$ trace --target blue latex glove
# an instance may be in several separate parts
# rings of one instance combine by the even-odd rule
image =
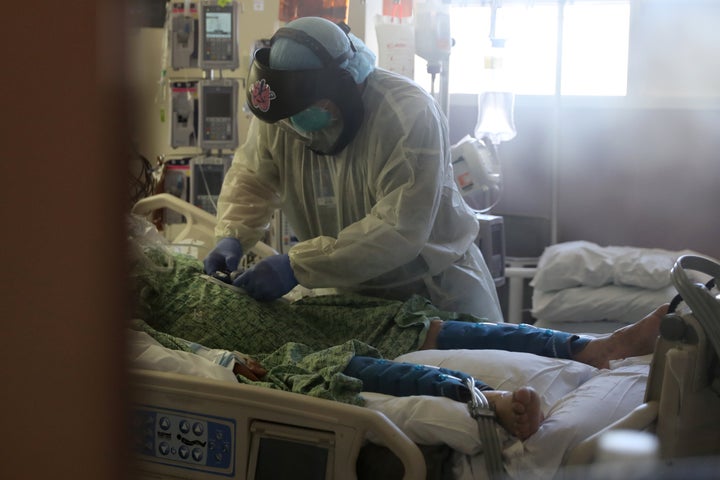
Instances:
[[[240,241],[235,238],[226,237],[220,240],[215,247],[203,261],[205,274],[213,275],[217,272],[232,272],[236,270],[243,255],[243,251]]]
[[[235,279],[232,285],[242,288],[251,296],[255,299],[261,301],[270,301],[280,298],[291,290],[298,284],[291,267],[289,257],[286,253],[282,255],[274,255],[264,259]]]

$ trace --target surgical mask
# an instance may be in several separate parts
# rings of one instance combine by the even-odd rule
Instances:
[[[329,126],[333,119],[332,113],[323,108],[316,105],[314,105],[289,118],[292,124],[297,130],[304,132],[315,132],[323,129]]]
[[[299,136],[302,142],[309,148],[317,152],[325,152],[330,151],[331,147],[335,144],[343,128],[343,122],[339,119],[333,119],[328,126],[317,131],[311,132],[302,131],[294,125],[290,118],[286,118],[276,123],[281,127],[290,131],[295,135]]]

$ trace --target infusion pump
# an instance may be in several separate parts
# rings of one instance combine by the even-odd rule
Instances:
[[[169,15],[168,32],[171,51],[170,61],[173,69],[196,68],[207,70],[235,69],[239,66],[238,43],[238,1],[200,0],[199,2],[172,2],[168,3]]]

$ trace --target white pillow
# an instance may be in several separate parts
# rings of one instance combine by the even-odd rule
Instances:
[[[596,374],[598,370],[592,367],[568,360],[554,359],[523,353],[494,350],[427,350],[414,352],[398,357],[396,361],[437,366],[465,372],[499,390],[514,390],[526,384],[535,388],[540,396],[543,412],[547,413],[552,405]],[[446,444],[460,452],[471,455],[481,450],[477,424],[469,415],[466,404],[445,398],[428,396],[394,397],[372,393],[363,393],[367,406],[383,413],[416,443],[428,445]]]
[[[586,241],[573,241],[556,244],[546,248],[538,261],[537,272],[530,284],[533,288],[544,291],[553,291],[581,286],[600,287],[611,284],[649,289],[660,289],[671,285],[670,271],[678,257],[687,254],[699,255],[691,250],[673,251],[659,249],[613,246],[602,247],[594,243]]]
[[[672,286],[656,290],[651,290],[634,287],[627,287],[615,285],[609,285],[598,288],[583,286],[556,291],[533,290],[531,315],[545,326],[549,324],[557,324],[556,328],[562,329],[562,323],[569,322],[592,322],[602,320],[616,321],[628,324],[634,323],[650,313],[662,304],[670,302],[677,292]]]
[[[598,287],[612,283],[613,279],[613,262],[619,247],[612,247],[604,248],[591,242],[583,241],[574,241],[561,243],[550,246],[545,249],[538,262],[537,272],[530,284],[534,288],[546,291],[558,290],[583,285]]]
[[[648,289],[660,289],[671,285],[671,279],[670,272],[678,258],[683,255],[700,255],[690,250],[676,251],[670,251],[658,249],[634,249],[617,257],[615,261],[613,282],[618,285],[636,286]]]

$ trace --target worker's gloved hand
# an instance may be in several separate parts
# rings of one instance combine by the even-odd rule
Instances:
[[[289,257],[286,253],[282,255],[273,255],[262,260],[234,280],[233,285],[242,288],[251,296],[257,300],[262,301],[268,301],[278,299],[290,291],[298,284],[291,267]]]
[[[217,272],[232,272],[236,270],[243,255],[243,251],[240,241],[235,238],[228,237],[219,240],[215,247],[203,261],[205,274],[213,275]]]

